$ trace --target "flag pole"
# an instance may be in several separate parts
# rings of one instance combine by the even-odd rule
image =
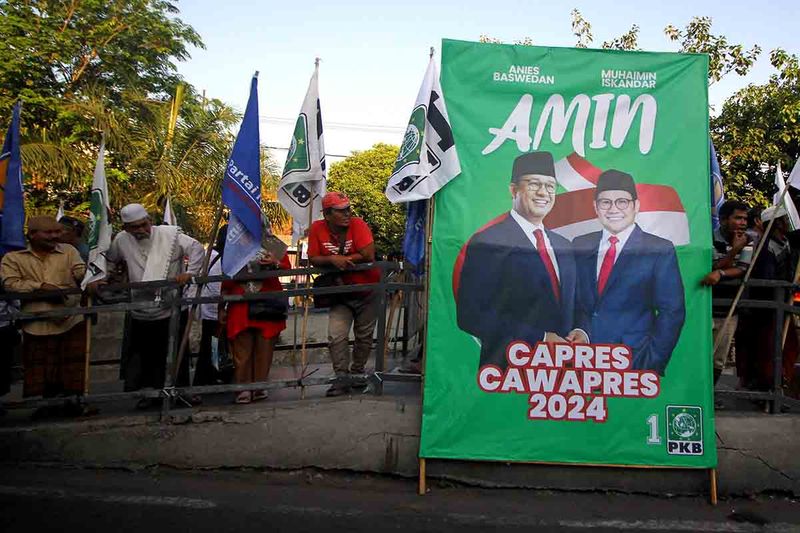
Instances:
[[[430,288],[430,280],[432,241],[433,220],[435,205],[435,193],[428,199],[427,212],[425,242],[425,276],[423,297],[424,297],[423,305],[424,321],[423,335],[421,340],[422,344],[422,348],[420,368],[422,387],[424,392],[424,373],[427,354],[427,339],[429,304]],[[429,59],[433,60],[434,51],[434,47],[430,46]]]
[[[84,369],[84,376],[83,397],[87,396],[89,392],[90,366],[91,350],[92,320],[92,316],[88,314],[84,316],[86,335]],[[91,308],[93,303],[91,295],[87,300],[87,308]]]
[[[428,342],[427,341],[429,310],[430,282],[433,219],[435,204],[435,193],[428,199],[425,242],[425,266],[424,299],[423,303],[424,317],[422,333],[420,340],[422,346],[420,364],[420,393],[421,401],[424,400],[425,378],[425,372],[427,357]],[[426,480],[426,458],[420,457],[418,461],[418,494],[423,496],[427,493]],[[429,60],[433,61],[434,49],[432,45],[429,51]],[[420,409],[420,425],[422,422],[422,409]]]
[[[306,294],[304,301],[304,311],[301,336],[302,341],[301,350],[301,399],[305,399],[305,385],[302,384],[302,378],[305,376],[307,368],[307,332],[309,309],[309,302],[311,298],[311,294]],[[308,215],[307,233],[310,234],[310,228],[313,221],[313,200],[316,189],[316,185],[312,185],[313,188],[311,196],[312,200],[309,204]],[[310,271],[306,277],[306,288],[310,289],[312,285]],[[319,57],[315,62],[319,63]]]
[[[422,345],[420,367],[420,377],[421,389],[420,393],[421,401],[424,401],[425,379],[425,369],[426,365],[428,344],[427,339],[429,311],[430,279],[432,240],[433,219],[435,203],[435,193],[429,198],[427,212],[425,244],[425,273],[423,311],[424,318],[420,341]],[[427,491],[426,484],[426,460],[423,456],[418,459],[418,495],[425,495]],[[422,409],[420,409],[420,425],[422,422]]]
[[[301,382],[300,386],[301,390],[301,399],[305,399],[305,386],[302,381],[307,369],[307,331],[309,308],[309,304],[310,294],[306,294],[304,298],[304,307],[301,331],[301,371],[300,376]],[[312,189],[311,200],[308,209],[308,219],[306,228],[306,232],[310,235],[310,230],[313,220],[313,213],[314,195],[316,192],[316,185],[312,185]],[[311,289],[311,273],[306,274],[306,289]],[[321,58],[316,56],[315,61],[315,71],[318,69]]]

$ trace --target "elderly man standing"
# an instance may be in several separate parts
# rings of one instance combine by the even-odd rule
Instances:
[[[122,208],[121,215],[124,230],[116,236],[106,256],[110,263],[126,262],[130,283],[163,280],[174,280],[181,285],[187,284],[201,269],[204,253],[203,246],[196,240],[182,233],[178,226],[154,226],[145,208],[140,204],[133,203]],[[133,309],[130,334],[131,344],[125,374],[125,391],[138,390],[145,387],[159,389],[164,386],[167,355],[169,342],[170,302],[180,296],[176,290],[157,290],[148,289],[133,291],[134,300],[140,302],[150,300],[153,305],[143,309]],[[176,381],[176,385],[189,385],[188,357],[184,357]],[[137,405],[138,408],[147,408],[154,402],[143,398]],[[187,321],[187,313],[184,309],[181,314],[181,332]],[[184,263],[184,257],[188,257],[188,268]]]
[[[24,396],[38,396],[51,397],[83,394],[85,382],[86,330],[82,314],[63,317],[25,322],[23,329]],[[84,276],[86,267],[75,248],[58,242],[62,228],[52,217],[41,216],[31,218],[28,222],[28,249],[9,253],[3,257],[0,271],[5,289],[10,292],[28,292],[77,288]],[[22,301],[22,312],[51,311],[80,305],[80,294],[65,296],[52,296]]]

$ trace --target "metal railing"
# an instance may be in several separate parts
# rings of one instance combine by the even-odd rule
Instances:
[[[800,307],[793,304],[792,296],[800,287],[790,282],[770,280],[749,279],[744,295],[747,296],[739,300],[737,307],[737,313],[743,309],[758,309],[768,313],[774,313],[774,336],[771,356],[773,365],[772,388],[766,391],[744,390],[717,388],[714,394],[718,396],[767,401],[770,413],[780,413],[784,407],[800,408],[800,400],[787,396],[784,387],[783,364],[783,353],[784,349],[783,334],[785,318],[789,315],[795,315],[800,314]],[[727,312],[734,300],[714,298],[713,303],[715,310]],[[770,299],[752,298],[747,295],[753,289],[758,289],[762,291],[772,293]],[[740,283],[735,281],[731,281],[721,284],[725,286],[738,287]],[[794,334],[791,328],[788,334]]]
[[[12,310],[0,314],[0,320],[12,320],[20,322],[80,315],[91,315],[147,309],[170,309],[169,340],[166,362],[166,379],[162,389],[146,389],[129,392],[101,394],[88,394],[84,397],[87,402],[103,402],[127,399],[158,398],[162,400],[162,417],[167,417],[173,403],[191,395],[198,395],[249,390],[264,390],[322,385],[332,382],[332,378],[312,378],[304,367],[298,379],[250,383],[179,387],[175,385],[178,369],[177,365],[179,346],[183,333],[180,328],[180,316],[184,307],[212,303],[229,303],[248,302],[275,298],[275,292],[261,292],[240,295],[194,296],[188,294],[173,280],[112,284],[100,286],[90,305],[79,307],[65,307],[48,311],[26,312]],[[283,290],[280,295],[284,297],[343,294],[376,290],[378,311],[377,334],[374,341],[377,348],[374,372],[366,376],[374,392],[379,395],[383,393],[383,383],[387,381],[420,381],[421,375],[388,373],[384,367],[383,349],[386,343],[386,306],[388,295],[404,290],[406,304],[408,292],[423,290],[422,284],[394,280],[389,274],[402,272],[401,263],[380,261],[356,266],[348,272],[380,269],[380,277],[377,283],[313,288],[310,281],[312,275],[339,271],[310,267],[265,271],[237,276],[234,280],[241,282],[262,280],[275,277],[302,276],[307,280],[303,285]],[[80,288],[19,293],[0,293],[0,301],[26,301],[80,294]],[[5,402],[4,407],[37,407],[63,403],[63,397]],[[135,294],[141,291],[174,291],[177,297],[165,298],[163,303],[155,307],[152,299],[137,301]],[[224,276],[195,277],[194,284],[201,285],[232,279]],[[409,340],[407,327],[402,338],[405,351]]]
[[[303,368],[298,379],[254,383],[175,387],[177,355],[182,334],[179,317],[183,307],[207,303],[256,301],[274,297],[275,293],[265,292],[251,294],[198,297],[182,294],[161,307],[170,311],[169,345],[166,366],[166,381],[162,389],[147,389],[124,393],[89,394],[85,397],[90,403],[142,398],[162,398],[162,416],[168,415],[172,404],[185,396],[262,389],[266,390],[329,384],[332,377],[314,377]],[[378,290],[378,311],[375,367],[374,372],[366,376],[374,393],[383,394],[383,383],[387,381],[421,381],[421,374],[390,373],[384,367],[384,347],[387,341],[386,305],[389,295],[403,290],[404,327],[402,336],[393,338],[403,343],[403,353],[407,354],[410,337],[408,329],[409,292],[424,290],[423,284],[393,280],[389,274],[402,272],[400,263],[376,262],[357,266],[352,270],[361,271],[376,268],[381,272],[378,283],[315,288],[308,283],[294,283],[280,293],[282,297],[340,294]],[[738,309],[759,309],[774,313],[773,381],[771,390],[760,391],[719,388],[714,393],[719,396],[767,401],[771,413],[780,413],[783,406],[800,408],[800,401],[786,395],[783,377],[783,335],[784,319],[787,314],[800,314],[800,307],[792,304],[789,296],[800,287],[789,282],[751,279],[747,287],[772,291],[772,299],[742,298],[738,304]],[[91,305],[31,313],[15,311],[0,314],[0,320],[28,321],[79,315],[91,315],[153,308],[153,300],[137,301],[132,292],[144,290],[181,290],[173,280],[104,285]],[[274,277],[309,276],[332,271],[328,269],[304,267],[285,270],[273,270],[238,276],[235,281],[261,280]],[[64,296],[82,293],[79,288],[25,293],[0,292],[0,300],[38,301],[44,297]],[[28,399],[2,404],[7,407],[29,407],[61,404],[64,398]],[[196,284],[204,284],[229,280],[228,276],[208,276],[194,279]],[[732,299],[713,299],[714,308],[727,311]],[[325,347],[327,343],[306,343],[306,349]],[[279,345],[278,349],[297,349],[296,345]],[[112,364],[120,360],[103,360],[94,363]],[[725,285],[736,286],[738,282],[726,282]]]

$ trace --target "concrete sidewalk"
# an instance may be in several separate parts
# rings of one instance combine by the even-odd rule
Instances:
[[[157,412],[131,414],[131,410],[98,418],[41,423],[27,422],[0,428],[0,458],[10,463],[48,463],[106,468],[140,468],[159,464],[184,469],[240,468],[291,469],[314,467],[323,469],[370,472],[412,477],[417,476],[420,411],[418,384],[387,384],[385,396],[364,395],[331,399],[321,398],[322,387],[305,400],[271,398],[268,402],[241,406],[230,405],[228,397],[224,403],[174,411],[167,422],[159,421]],[[800,466],[796,440],[800,432],[800,416],[720,412],[716,420],[719,451],[719,490],[721,495],[737,495],[776,491],[800,496]],[[658,469],[630,469],[453,461],[428,461],[428,473],[431,478],[447,479],[487,487],[518,487],[567,490],[605,490],[652,494],[708,494],[708,472],[702,471]]]

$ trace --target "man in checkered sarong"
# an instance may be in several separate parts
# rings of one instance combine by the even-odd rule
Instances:
[[[85,372],[86,330],[82,314],[62,317],[27,321],[22,326],[23,334],[24,396],[42,396],[46,398],[75,395],[80,396],[84,394]],[[62,227],[51,217],[40,216],[29,219],[27,236],[29,243],[27,249],[6,254],[0,266],[0,273],[6,291],[23,293],[44,290],[70,289],[79,286],[87,268],[74,247],[57,243]],[[66,296],[58,295],[22,301],[22,312],[50,311],[80,305],[80,294]]]

